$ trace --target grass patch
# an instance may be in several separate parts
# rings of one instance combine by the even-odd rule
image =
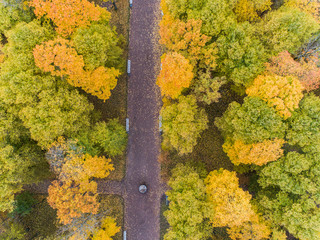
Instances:
[[[26,239],[44,239],[48,238],[51,239],[55,239],[55,234],[58,229],[56,225],[57,219],[56,210],[52,209],[47,202],[47,195],[39,194],[34,194],[33,196],[37,202],[34,206],[30,214],[20,217],[20,221],[26,229],[27,233]],[[124,205],[123,200],[120,196],[114,195],[99,195],[100,206],[100,210],[108,210],[108,216],[112,216],[116,219],[117,225],[121,227],[120,232],[116,234],[113,238],[113,240],[122,240],[123,236],[123,223],[124,225],[123,217]]]
[[[34,206],[30,213],[30,214],[21,217],[21,222],[27,231],[27,239],[43,239],[47,237],[51,236],[58,230],[55,224],[57,220],[56,210],[52,209],[48,203],[46,199],[47,199],[47,195],[38,194],[34,194],[34,197],[37,202]]]
[[[106,178],[109,180],[121,181],[124,177],[125,175],[126,165],[126,154],[123,154],[123,155],[112,158],[112,162],[114,166],[115,170],[110,172],[110,175]]]
[[[169,224],[163,214],[165,211],[169,209],[169,206],[166,205],[165,195],[163,195],[161,199],[160,206],[160,240],[163,240],[166,232],[169,227]]]
[[[121,227],[121,229],[113,238],[113,240],[122,240],[123,238],[123,232],[124,222],[123,218],[124,214],[124,203],[122,197],[121,197],[117,195],[99,195],[100,205],[100,209],[103,210],[108,210],[108,216],[110,216],[116,218],[117,225]]]

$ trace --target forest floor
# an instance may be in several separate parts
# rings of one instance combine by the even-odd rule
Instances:
[[[88,95],[89,100],[94,104],[95,109],[101,112],[102,116],[102,120],[106,121],[113,118],[118,118],[120,122],[124,125],[126,120],[127,114],[127,83],[128,79],[127,72],[127,63],[129,47],[129,29],[130,9],[128,0],[116,0],[117,11],[110,2],[102,2],[96,1],[96,3],[103,7],[107,8],[111,13],[111,18],[110,22],[111,26],[115,27],[118,34],[121,35],[122,41],[122,45],[123,53],[121,57],[122,61],[121,65],[121,69],[122,75],[119,77],[116,88],[111,91],[111,96],[108,100],[104,102],[95,97],[91,95]],[[112,159],[115,169],[116,170],[112,171],[108,177],[109,180],[115,180],[120,181],[125,177],[126,156],[124,153],[123,155],[117,156]]]

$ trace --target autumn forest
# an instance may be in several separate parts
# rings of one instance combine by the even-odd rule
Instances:
[[[154,122],[157,129],[156,136],[159,141],[159,176],[152,176],[166,187],[161,199],[148,207],[157,214],[158,224],[154,230],[161,240],[217,240],[221,239],[244,240],[283,240],[287,239],[320,240],[320,16],[320,2],[316,0],[150,0],[157,20],[154,34],[147,33],[155,47],[161,48],[161,59],[155,60],[159,70],[152,80],[159,94],[149,92],[160,104],[160,126],[157,118]],[[135,2],[124,0],[0,0],[0,239],[11,240],[29,239],[118,240],[125,239],[127,229],[130,237],[130,228],[126,219],[126,196],[102,194],[98,187],[101,181],[114,181],[123,184],[127,178],[125,171],[127,164],[139,164],[127,156],[134,142],[130,137],[127,109],[127,96],[130,92],[130,76],[127,64],[130,48],[129,29],[137,18],[134,14]],[[153,126],[147,126],[138,133],[153,132]],[[151,189],[143,198],[147,199],[154,191],[160,194],[160,189]],[[134,235],[133,239],[145,240]]]

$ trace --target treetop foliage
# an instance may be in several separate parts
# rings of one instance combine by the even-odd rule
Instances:
[[[160,23],[160,37],[161,35],[160,43],[165,45],[168,50],[173,51],[180,53],[190,60],[191,63],[195,68],[199,62],[200,67],[204,67],[212,69],[215,69],[216,65],[216,57],[217,49],[215,48],[215,44],[208,44],[211,38],[201,33],[202,20],[189,19],[187,22],[173,19],[168,12],[168,14],[164,16]]]
[[[160,87],[162,96],[163,95],[174,99],[178,98],[184,88],[189,87],[190,84],[194,76],[192,72],[193,68],[188,59],[187,59],[180,54],[175,52],[171,52],[173,53],[168,53],[163,55],[161,59],[162,68],[159,75],[157,79],[157,85]]]
[[[47,199],[49,204],[52,208],[57,209],[57,215],[59,219],[60,223],[66,224],[71,223],[72,219],[80,216],[85,213],[91,213],[96,214],[98,210],[99,204],[97,201],[97,183],[93,181],[88,181],[88,180],[77,183],[72,181],[62,182],[55,180],[49,187],[48,191],[49,195]]]
[[[59,76],[61,77],[66,76],[69,83],[74,86],[83,88],[85,91],[97,96],[101,99],[105,100],[109,98],[111,94],[110,92],[116,85],[117,81],[116,77],[120,76],[120,71],[114,68],[106,68],[101,66],[92,71],[85,71],[84,68],[85,64],[82,56],[77,54],[72,42],[68,40],[58,37],[57,39],[49,41],[41,45],[38,45],[34,48],[33,53],[36,64],[39,68],[45,72],[49,72],[54,76]]]
[[[291,53],[295,53],[299,48],[311,38],[311,36],[319,30],[319,25],[316,20],[310,14],[303,12],[296,8],[290,8],[284,6],[276,11],[272,11],[268,14],[266,16],[263,21],[258,24],[258,29],[260,29],[261,38],[264,44],[269,51],[274,55],[286,50]]]
[[[284,152],[282,148],[285,141],[282,139],[278,139],[276,138],[272,140],[264,140],[263,142],[259,143],[245,144],[242,140],[237,140],[233,143],[226,141],[223,145],[223,149],[227,154],[230,159],[235,165],[244,164],[254,164],[260,166],[265,164],[269,162],[275,161],[282,157]]]
[[[184,239],[192,240],[199,239],[204,239],[210,236],[210,226],[207,220],[207,209],[208,207],[206,202],[205,187],[203,180],[200,178],[198,173],[191,167],[179,164],[172,171],[172,177],[168,183],[171,188],[167,193],[169,201],[170,201],[169,210],[165,211],[164,215],[169,223],[170,227],[164,237],[165,240]]]
[[[258,173],[260,177],[258,181],[263,190],[259,192],[258,198],[258,202],[261,209],[267,217],[272,219],[273,225],[277,228],[283,226],[293,235],[302,239],[316,239],[319,233],[320,226],[319,222],[320,216],[320,212],[318,206],[320,202],[319,195],[319,154],[302,154],[295,152],[289,152],[288,154],[277,161],[269,164],[260,171]]]
[[[192,96],[188,96],[186,97],[182,96],[178,98],[178,103],[174,103],[164,108],[162,108],[161,112],[163,128],[163,147],[177,150],[181,155],[192,152],[194,146],[195,146],[200,135],[203,130],[207,129],[208,125],[208,120],[205,112],[203,109],[199,109],[196,103],[196,99]]]
[[[92,240],[112,240],[111,236],[112,237],[117,233],[120,231],[120,227],[118,226],[117,225],[114,218],[108,216],[102,221],[101,228],[95,233],[94,234]]]
[[[88,27],[81,27],[76,30],[72,37],[73,43],[76,50],[78,54],[83,56],[84,61],[86,70],[93,70],[99,67],[99,66],[103,66],[108,68],[112,67],[119,68],[119,65],[121,65],[121,61],[120,57],[123,51],[120,46],[122,42],[122,38],[117,36],[115,29],[110,27],[106,27],[105,23],[93,23]]]
[[[99,119],[93,115],[93,106],[83,92],[75,88],[80,87],[87,92],[104,100],[108,99],[116,85],[122,63],[121,58],[123,40],[109,24],[110,12],[85,0],[62,1],[58,0],[34,0],[26,2],[9,0],[0,3],[0,168],[1,175],[0,183],[0,211],[11,211],[15,205],[15,195],[22,190],[23,185],[37,182],[47,176],[48,165],[45,161],[44,150],[50,149],[46,156],[51,168],[58,178],[49,188],[48,203],[57,210],[60,223],[69,224],[79,217],[97,213],[99,205],[97,198],[97,184],[92,178],[106,178],[114,168],[110,158],[100,155],[106,153],[109,157],[121,154],[125,148],[127,138],[123,126],[116,120],[95,124]],[[98,231],[96,239],[105,239],[119,231],[113,219],[109,218],[102,223],[100,232],[95,229],[90,234]],[[12,228],[8,238],[25,239],[16,228]],[[90,133],[96,135],[78,140],[82,135],[86,136]],[[68,139],[65,142],[61,136]],[[91,140],[91,144],[84,144]]]
[[[78,91],[69,91],[65,89],[60,89],[56,92],[52,90],[42,91],[39,95],[39,103],[35,106],[27,106],[20,111],[22,122],[23,120],[25,126],[30,130],[31,138],[37,141],[41,147],[46,148],[56,139],[60,136],[70,136],[90,126],[90,113],[93,109],[93,105],[87,102],[84,96],[80,95]]]
[[[244,21],[248,21],[252,22],[260,18],[259,15],[265,11],[270,10],[272,4],[271,0],[238,0],[234,9],[234,11],[237,17],[237,20],[240,22]]]
[[[287,136],[288,142],[292,145],[298,144],[305,152],[314,152],[319,153],[320,151],[319,138],[320,140],[320,98],[312,94],[304,97],[300,103],[299,108],[293,114],[292,118],[289,119],[289,128],[287,132]]]
[[[230,172],[226,170],[221,169],[219,170],[215,170],[209,173],[209,174],[205,180],[206,188],[206,192],[208,196],[210,208],[209,212],[210,216],[209,216],[211,224],[215,227],[238,226],[242,225],[244,222],[249,221],[254,214],[255,214],[250,204],[251,196],[248,192],[243,191],[239,186],[239,182],[235,172]]]
[[[270,107],[274,107],[279,114],[285,119],[289,118],[292,114],[293,111],[299,107],[299,103],[303,96],[303,87],[297,78],[289,76],[285,77],[274,75],[273,76],[267,75],[260,75],[255,79],[253,83],[250,87],[246,89],[247,96],[255,96],[260,98],[266,101]]]
[[[267,139],[271,140],[276,138],[280,139],[284,138],[287,127],[281,118],[276,112],[276,111],[268,106],[266,102],[256,97],[246,97],[242,105],[236,102],[232,102],[222,117],[216,118],[215,122],[216,126],[220,129],[225,137],[228,137],[234,140],[241,140],[248,144],[261,142]]]
[[[211,75],[210,71],[205,71],[207,72],[203,72],[199,73],[198,79],[195,82],[193,87],[193,91],[197,101],[207,103],[205,104],[210,104],[214,102],[218,102],[221,96],[219,92],[220,87],[227,82],[225,77],[216,77],[212,78]]]
[[[57,210],[58,217],[61,223],[68,224],[72,222],[74,218],[80,217],[86,213],[91,213],[96,214],[98,210],[99,204],[97,200],[97,183],[91,179],[94,178],[105,178],[109,175],[110,171],[114,170],[113,164],[111,164],[111,159],[107,159],[104,157],[92,156],[83,153],[84,149],[76,140],[65,140],[64,138],[60,138],[50,148],[46,156],[53,171],[58,177],[59,181],[53,181],[49,188],[48,202],[50,206]]]
[[[294,76],[298,78],[304,87],[306,91],[311,91],[318,88],[320,84],[320,69],[318,66],[319,59],[315,57],[311,57],[310,59],[302,59],[299,61],[295,61],[288,51],[280,52],[279,55],[271,58],[266,64],[266,72],[277,75],[286,77],[287,76]]]
[[[305,93],[319,88],[319,15],[320,3],[316,0],[287,0],[281,1],[259,0],[203,0],[199,1],[187,0],[162,0],[161,5],[164,15],[160,25],[161,42],[170,53],[180,54],[191,62],[193,75],[192,82],[182,91],[178,90],[174,99],[165,98],[162,111],[163,123],[163,150],[177,149],[183,145],[177,136],[184,131],[177,126],[183,126],[194,114],[173,114],[183,100],[191,96],[197,100],[200,106],[218,101],[220,95],[218,91],[225,79],[232,82],[232,88],[248,95],[238,102],[232,102],[222,116],[215,119],[215,124],[225,138],[223,149],[235,165],[244,165],[250,172],[250,187],[254,188],[254,199],[240,188],[236,174],[220,169],[211,172],[205,180],[207,211],[206,215],[213,227],[226,227],[230,238],[235,239],[286,239],[286,231],[300,239],[313,240],[319,238],[320,227],[319,194],[319,174],[320,132],[318,120],[320,101],[320,97]],[[170,239],[189,239],[184,235],[179,233],[191,224],[181,225],[175,230],[170,222]],[[202,50],[214,56],[210,61],[215,65],[203,64],[207,59]],[[184,212],[188,207],[181,205],[175,205],[174,212]],[[182,178],[173,174],[171,181],[178,181]],[[190,187],[186,182],[182,192]],[[175,79],[174,83],[180,83],[182,79]],[[189,125],[184,129],[196,129]],[[178,147],[173,147],[175,142],[179,142]],[[179,134],[172,135],[178,128]],[[192,53],[198,53],[195,58]],[[211,106],[205,108],[211,111]]]
[[[37,17],[40,18],[44,16],[52,20],[55,25],[57,26],[56,31],[63,36],[66,37],[70,35],[74,32],[76,28],[81,27],[85,27],[89,25],[91,21],[97,21],[101,19],[105,19],[109,20],[111,14],[104,9],[96,6],[92,3],[85,0],[70,0],[72,1],[54,0],[45,1],[43,0],[33,0],[29,2],[30,7],[34,7],[34,12]]]

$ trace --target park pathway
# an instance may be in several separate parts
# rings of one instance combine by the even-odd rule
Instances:
[[[160,141],[158,120],[160,105],[160,97],[159,90],[155,83],[159,71],[160,63],[160,52],[158,46],[158,21],[160,18],[160,0],[135,0],[132,8],[130,20],[129,53],[129,58],[131,61],[131,71],[128,82],[128,116],[130,120],[130,132],[128,141],[127,158],[127,165],[125,182],[125,193],[124,197],[125,203],[125,226],[128,240],[160,240],[160,198],[162,194],[160,180],[160,165],[158,161],[158,157],[160,148]],[[148,191],[145,195],[138,192],[138,188],[141,183],[145,183],[148,187]]]

